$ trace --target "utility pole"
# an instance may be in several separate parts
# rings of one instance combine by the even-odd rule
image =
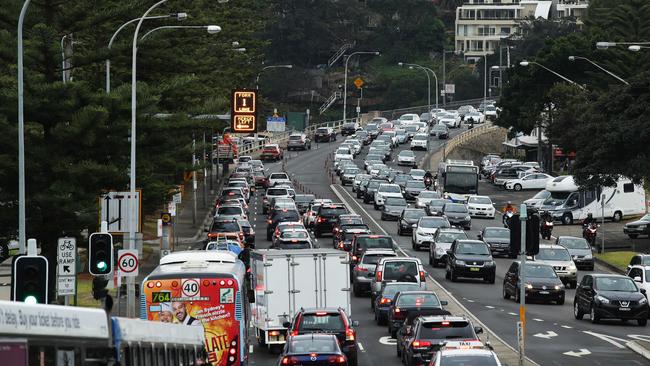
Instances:
[[[215,168],[214,159],[214,129],[211,129],[210,140],[210,193],[213,194],[214,192],[214,186],[213,182],[214,178],[214,166]]]
[[[193,195],[193,205],[192,220],[193,226],[196,226],[197,212],[197,185],[195,165],[196,165],[196,158],[195,139],[193,133],[193,138],[192,145],[193,149],[192,160],[192,169],[193,169],[192,173]]]
[[[442,50],[443,56],[443,65],[442,63],[443,71],[443,78],[442,89],[444,90],[443,97],[443,109],[446,105],[446,52],[443,47],[443,52]]]
[[[520,255],[521,255],[520,278],[520,309],[519,314],[520,318],[518,326],[518,330],[520,334],[518,334],[519,354],[519,365],[523,366],[525,358],[525,333],[526,321],[525,306],[526,284],[526,231],[527,209],[525,204],[520,205],[521,236]]]
[[[203,208],[207,207],[207,174],[206,153],[206,138],[205,131],[203,131],[203,154],[202,158],[203,164]]]

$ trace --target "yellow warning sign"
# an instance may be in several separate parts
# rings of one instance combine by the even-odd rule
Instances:
[[[359,89],[361,89],[363,87],[364,83],[364,81],[360,78],[358,78],[354,80],[354,85]]]

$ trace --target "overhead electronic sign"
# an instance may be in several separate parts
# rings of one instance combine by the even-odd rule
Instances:
[[[257,132],[257,91],[243,89],[241,90],[233,90],[231,101],[231,130],[236,133],[245,132],[243,133]]]

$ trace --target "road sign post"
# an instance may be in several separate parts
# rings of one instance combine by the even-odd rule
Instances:
[[[524,366],[525,350],[525,339],[526,317],[525,311],[526,297],[526,255],[527,243],[526,241],[527,237],[526,232],[527,208],[525,204],[520,205],[521,237],[520,251],[521,259],[521,265],[520,272],[521,282],[519,299],[520,297],[520,319],[518,323],[519,356],[519,365]]]
[[[76,295],[76,261],[77,257],[76,244],[76,239],[69,237],[63,237],[58,239],[57,246],[57,296],[64,296],[64,304],[67,306],[70,300],[69,295]]]
[[[136,232],[140,232],[142,223],[141,220],[141,191],[138,190],[133,198],[130,192],[122,192],[112,191],[101,195],[99,199],[100,203],[100,221],[106,221],[108,225],[108,232],[113,233],[128,233],[128,224],[133,219],[137,221]],[[132,218],[129,209],[131,201],[135,206],[134,210],[136,217]]]
[[[127,250],[118,250],[118,268],[120,272],[119,276],[130,277],[134,277],[138,275],[139,267],[138,250],[125,249]]]

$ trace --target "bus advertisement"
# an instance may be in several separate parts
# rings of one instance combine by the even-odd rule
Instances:
[[[244,353],[244,345],[241,340],[244,330],[242,299],[239,282],[233,277],[198,277],[194,278],[180,276],[176,278],[165,278],[155,279],[149,278],[143,283],[147,320],[166,322],[203,327],[205,336],[205,349],[208,355],[208,361],[215,366],[224,366],[239,365]]]

